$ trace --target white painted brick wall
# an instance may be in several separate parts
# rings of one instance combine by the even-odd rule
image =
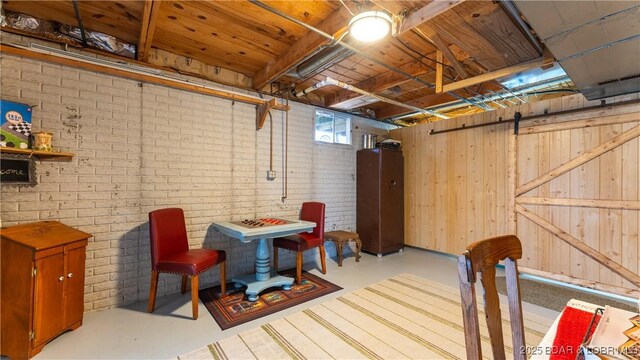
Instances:
[[[228,277],[253,272],[255,244],[245,244],[221,235],[210,227],[213,221],[272,216],[296,217],[303,201],[320,201],[326,203],[326,230],[355,230],[355,151],[361,147],[361,136],[365,133],[387,134],[386,125],[359,118],[354,119],[353,146],[315,143],[313,139],[314,107],[292,102],[289,114],[288,198],[281,202],[284,167],[284,113],[273,110],[273,168],[278,173],[275,181],[267,181],[270,123],[268,118],[263,129],[255,132],[255,106],[71,68],[5,55],[1,55],[1,72],[2,99],[37,105],[33,115],[33,131],[45,130],[54,133],[53,147],[77,153],[71,162],[37,161],[38,186],[21,188],[2,186],[0,214],[2,226],[42,220],[54,219],[92,234],[86,254],[85,311],[122,305],[147,300],[150,274],[148,227],[148,212],[155,209],[175,206],[184,208],[191,248],[207,247],[226,250],[228,255]],[[162,275],[158,291],[161,295],[179,291],[179,276]],[[215,269],[204,274],[201,281],[204,287],[218,282],[219,272]],[[282,267],[294,267],[294,255],[281,252]],[[308,251],[305,262],[318,262],[318,251]],[[335,256],[335,249],[329,241],[326,245],[329,255]]]

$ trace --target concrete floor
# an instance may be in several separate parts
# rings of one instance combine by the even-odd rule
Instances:
[[[197,348],[282,317],[401,273],[410,273],[454,287],[458,286],[456,263],[456,258],[415,248],[406,248],[403,252],[391,254],[381,258],[363,253],[360,262],[356,263],[353,257],[346,257],[342,267],[338,267],[336,258],[327,259],[327,275],[322,275],[317,264],[305,264],[305,269],[342,287],[342,290],[230,329],[222,331],[201,302],[197,321],[191,319],[190,293],[157,298],[155,311],[152,315],[146,312],[146,303],[142,302],[125,307],[85,313],[83,325],[77,330],[65,333],[44,347],[43,351],[34,358],[38,360],[47,359],[169,359],[188,352]],[[525,303],[525,309],[552,319],[558,316],[556,312]]]

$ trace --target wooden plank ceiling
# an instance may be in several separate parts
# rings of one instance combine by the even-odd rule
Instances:
[[[423,84],[435,82],[436,50],[443,51],[444,57],[443,83],[446,84],[535,59],[541,55],[498,3],[485,1],[462,1],[427,21],[419,21],[416,27],[395,37],[391,36],[372,44],[362,44],[345,35],[344,41],[383,63],[423,80],[419,82],[408,78],[358,54],[352,54],[327,66],[318,73],[301,78],[287,74],[304,59],[312,55],[329,42],[316,33],[247,1],[140,1],[79,1],[80,13],[86,29],[106,33],[138,47],[138,60],[147,61],[149,51],[163,51],[211,66],[233,71],[253,79],[253,89],[267,92],[294,86],[298,91],[329,77],[398,101],[420,107],[432,106],[456,100],[454,96],[445,93],[435,94],[434,89]],[[403,14],[407,17],[419,11],[420,16],[429,11],[430,1],[362,1],[344,0],[345,6],[338,1],[267,1],[268,6],[325,32],[338,35],[346,31],[351,14],[366,10],[383,10],[393,15]],[[352,111],[362,108],[373,110],[378,119],[394,117],[412,110],[378,101],[341,88],[328,86],[315,91],[309,101],[338,109]],[[3,9],[74,26],[78,24],[71,1],[10,1],[2,1]],[[501,89],[497,82],[486,82],[455,91],[461,96],[466,97]]]

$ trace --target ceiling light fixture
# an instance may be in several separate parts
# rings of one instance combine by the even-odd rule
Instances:
[[[391,18],[387,13],[380,11],[365,11],[353,17],[349,23],[349,33],[357,40],[365,42],[372,42],[384,38],[390,31],[392,22]]]

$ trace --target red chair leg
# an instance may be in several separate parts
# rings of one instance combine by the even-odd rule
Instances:
[[[326,274],[326,259],[325,249],[323,245],[322,245],[319,247],[320,251],[320,257],[322,269],[322,273],[325,274]]]
[[[192,310],[193,318],[195,321],[198,317],[198,275],[194,275],[191,277],[191,281],[192,305]]]
[[[148,306],[147,310],[150,314],[154,311],[157,288],[159,274],[158,271],[153,270],[151,274],[150,292],[149,293]]]
[[[226,296],[226,261],[223,261],[220,265],[221,288],[221,293],[220,297],[222,298]]]
[[[303,254],[302,250],[297,252],[296,263],[296,282],[299,286],[301,283],[301,277],[303,261]]]
[[[185,294],[187,286],[187,275],[182,275],[181,292],[183,294]]]

